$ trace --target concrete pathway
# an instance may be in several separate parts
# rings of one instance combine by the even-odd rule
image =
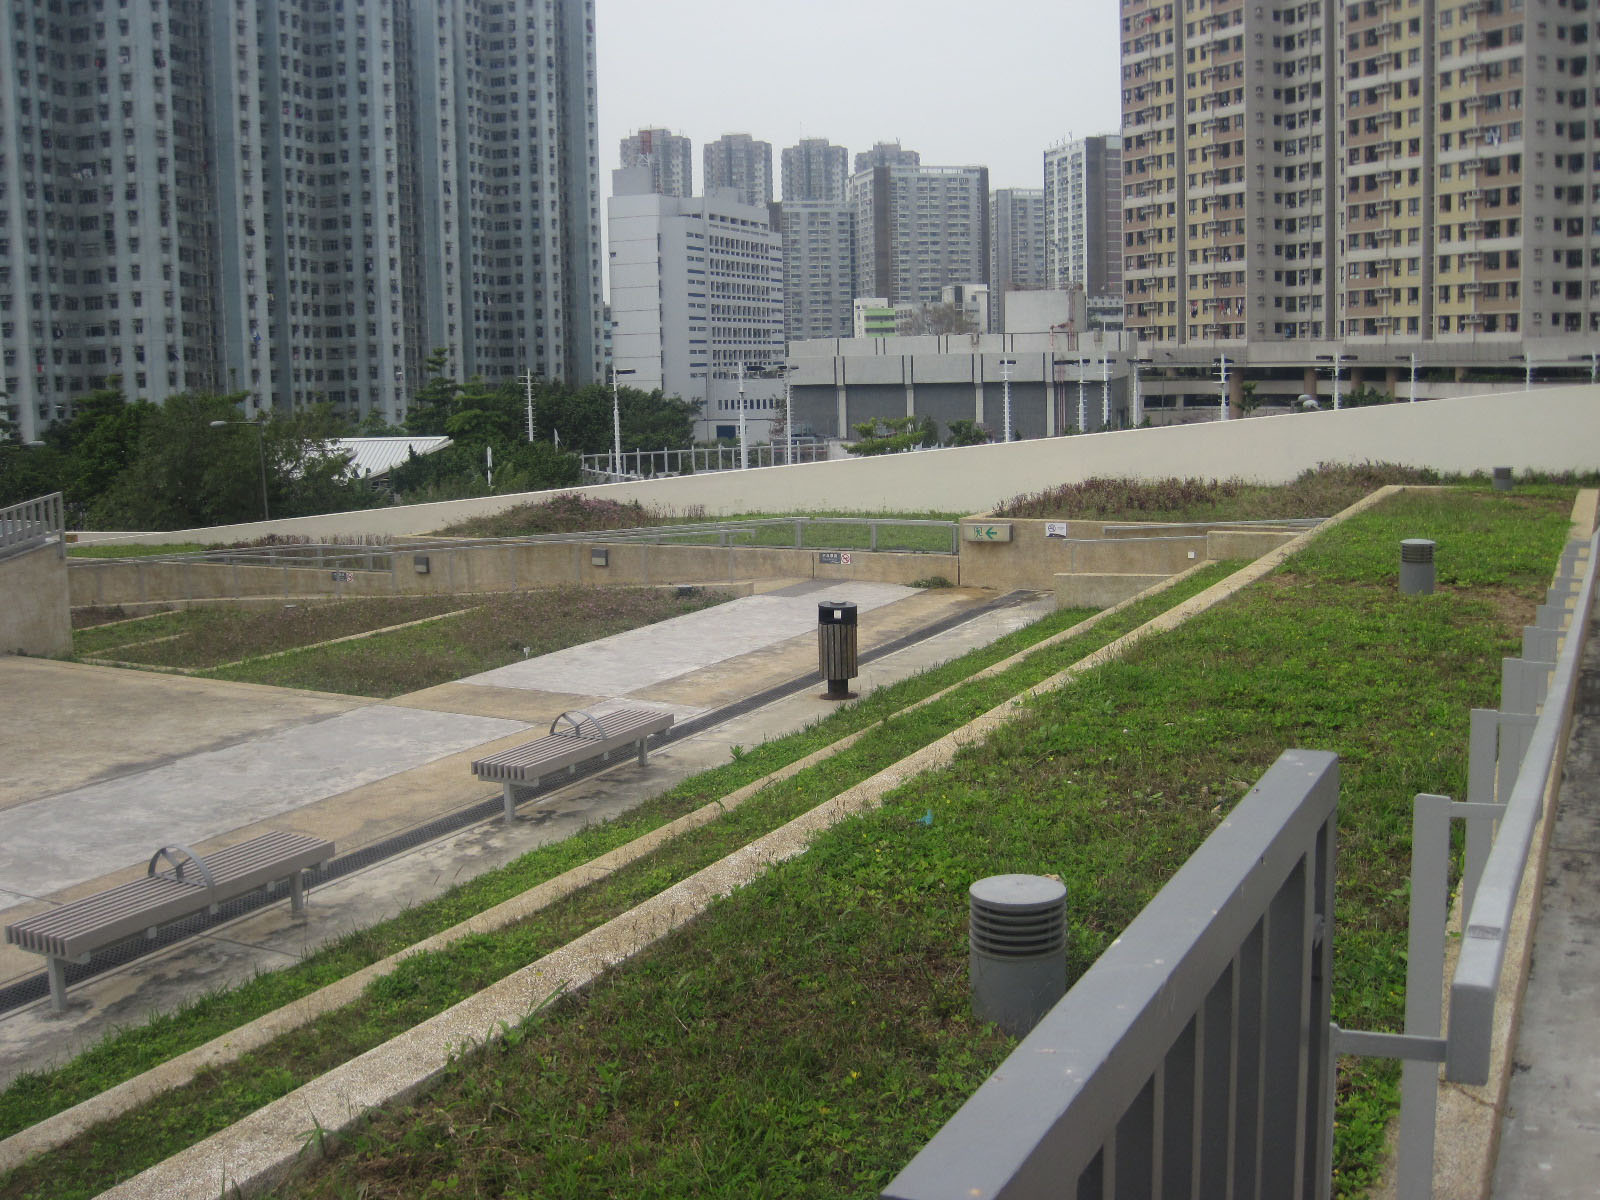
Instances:
[[[816,590],[861,606],[863,651],[975,608],[995,597],[966,589],[921,590],[805,581],[786,598],[791,608],[809,609],[809,625],[801,634],[759,595],[698,613],[711,634],[727,630],[748,645],[751,626],[766,630],[764,645],[727,659],[708,649],[709,663],[631,693],[564,693],[464,680],[377,705],[362,700],[357,711],[202,752],[260,761],[262,744],[298,732],[307,760],[333,761],[356,751],[353,738],[325,737],[333,729],[362,730],[362,720],[417,730],[427,738],[494,738],[456,753],[438,741],[413,749],[421,764],[312,795],[262,820],[256,810],[228,823],[225,808],[211,813],[227,829],[209,842],[197,836],[191,844],[202,853],[272,827],[330,837],[343,853],[478,801],[495,792],[472,777],[466,763],[500,742],[514,745],[565,707],[653,703],[690,715],[815,671]],[[690,774],[728,761],[734,746],[751,746],[803,727],[834,709],[817,691],[804,690],[653,753],[647,768],[624,765],[525,806],[509,826],[497,817],[316,889],[307,920],[293,920],[281,904],[74,986],[70,1012],[54,1019],[43,1001],[0,1017],[0,1086],[17,1072],[62,1060],[115,1028],[295,959],[316,946],[438,894],[453,885],[594,822],[618,815]],[[1045,598],[989,612],[868,665],[854,685],[863,692],[918,672],[1032,622],[1053,609],[1053,599]],[[56,903],[144,873],[142,827],[125,835],[120,870],[50,892],[51,878],[15,862],[0,868],[0,908],[15,897],[45,895]],[[152,786],[160,766],[96,785],[122,789],[133,822],[159,821],[176,792]],[[0,812],[0,855],[8,853],[11,834],[40,805],[62,800],[54,795]],[[38,972],[40,958],[0,946],[0,982]],[[75,695],[83,672],[117,681],[132,672],[33,661],[32,665],[72,674]],[[650,653],[648,639],[618,655],[595,643],[624,667]],[[0,925],[47,905],[31,898],[0,914]],[[281,689],[229,684],[261,695],[270,712]],[[51,703],[47,669],[35,681],[36,703]],[[142,674],[137,678],[182,688],[195,680]],[[192,773],[195,764],[176,761],[162,766]]]
[[[36,899],[128,866],[130,847],[194,844],[501,737],[526,732],[530,726],[516,721],[425,711],[379,704],[248,738],[224,748],[191,754],[162,765],[10,808],[0,815],[0,877],[8,890]]]
[[[1566,1200],[1577,1197],[1600,1197],[1600,1022],[1600,621],[1592,622],[1580,672],[1577,703],[1558,801],[1525,998],[1520,1021],[1492,1191],[1495,1200]]]

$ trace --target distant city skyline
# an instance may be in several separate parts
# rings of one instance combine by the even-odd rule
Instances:
[[[686,0],[671,6],[602,0],[596,5],[601,189],[607,195],[620,139],[637,129],[658,126],[692,138],[697,159],[703,146],[727,133],[745,133],[772,143],[775,153],[805,137],[824,137],[854,153],[893,139],[921,153],[924,164],[988,166],[993,188],[1042,186],[1042,152],[1057,140],[1118,130],[1120,119],[1118,5],[1110,0],[1088,6],[1016,0],[983,15],[952,0],[929,0],[915,5],[899,0],[869,8],[839,0],[819,0],[797,7],[749,6],[731,21],[725,4]]]

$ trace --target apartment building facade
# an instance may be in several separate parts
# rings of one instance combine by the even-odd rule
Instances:
[[[786,341],[851,336],[854,275],[854,211],[841,200],[785,200],[773,206],[774,224],[782,240],[784,299],[784,334]]]
[[[847,186],[847,202],[855,215],[855,296],[885,296],[891,305],[940,303],[940,292],[946,285],[989,282],[988,168],[975,166],[939,167],[901,164],[876,166],[852,176]]]
[[[1004,328],[1005,293],[1014,290],[1038,290],[1046,285],[1046,248],[1044,194],[1042,189],[995,189],[990,196],[989,219],[990,264],[989,271],[993,332]]]
[[[628,135],[620,143],[620,168],[646,167],[650,172],[652,189],[658,194],[685,197],[694,195],[692,142],[688,137],[675,134],[664,128],[647,128]]]
[[[846,185],[850,174],[848,151],[845,147],[829,143],[825,138],[800,139],[795,146],[783,148],[781,155],[782,196],[785,201],[829,201],[839,203],[844,202]]]
[[[1152,342],[1172,345],[1308,340],[1366,343],[1502,343],[1508,355],[1525,341],[1600,334],[1600,91],[1595,85],[1600,21],[1586,0],[1364,0],[1353,3],[1240,4],[1229,0],[1127,0],[1121,5],[1127,326]]]
[[[770,142],[760,141],[745,133],[734,133],[725,135],[703,147],[703,187],[709,193],[713,188],[731,190],[743,204],[766,205],[772,203],[774,195],[773,182],[772,149]]]
[[[1043,208],[1046,286],[1061,290],[1082,290],[1096,302],[1097,309],[1119,320],[1122,305],[1123,231],[1122,137],[1116,133],[1062,141],[1044,152]]]
[[[429,350],[442,346],[462,373],[511,374],[523,369],[582,382],[599,373],[600,291],[592,4],[577,0],[450,4],[202,3],[186,0],[134,10],[95,0],[14,5],[11,36],[0,49],[0,332],[5,402],[25,441],[71,411],[73,398],[117,376],[128,399],[157,401],[189,388],[246,393],[246,413],[327,402],[348,415],[400,420]]]

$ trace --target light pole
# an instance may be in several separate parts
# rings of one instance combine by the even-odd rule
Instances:
[[[786,445],[785,464],[791,466],[794,462],[795,442],[792,424],[792,375],[795,368],[794,364],[785,363],[783,367],[785,412],[784,422]]]
[[[1111,410],[1109,360],[1108,354],[1103,348],[1102,355],[1102,431],[1109,429]]]
[[[1318,355],[1317,360],[1322,361],[1331,362],[1332,391],[1332,406],[1335,411],[1340,411],[1342,398],[1340,388],[1342,368],[1342,363],[1351,356],[1338,352],[1331,355]]]
[[[613,425],[613,435],[612,474],[614,478],[620,477],[622,460],[620,429],[620,404],[617,380],[619,376],[637,374],[636,369],[620,369],[613,366],[612,373]]]
[[[1010,443],[1013,439],[1013,431],[1011,388],[1011,369],[1014,364],[1015,360],[1010,358],[1000,358],[999,363],[1001,370],[1003,386],[1003,403],[1004,441]]]
[[[744,365],[742,361],[738,365],[738,406],[739,416],[738,429],[740,470],[748,469],[748,453],[746,435],[746,416],[744,374]]]
[[[267,479],[264,446],[264,436],[262,425],[258,422],[242,420],[214,420],[209,423],[211,428],[219,428],[231,425],[246,425],[251,427],[257,432],[260,463],[260,478],[264,520],[270,521],[270,513],[268,501]]]
[[[1078,419],[1077,424],[1079,433],[1087,433],[1086,385],[1085,376],[1087,360],[1080,356],[1078,360]]]
[[[1225,421],[1229,420],[1228,389],[1228,358],[1224,355],[1219,358],[1219,384],[1220,420]]]
[[[1418,401],[1417,382],[1418,355],[1414,352],[1409,355],[1410,375],[1410,402],[1414,403]]]

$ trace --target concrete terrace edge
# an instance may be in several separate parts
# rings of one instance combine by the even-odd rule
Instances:
[[[394,971],[407,957],[442,949],[467,936],[499,930],[644,857],[672,839],[734,809],[761,790],[841,752],[883,723],[880,719],[641,836],[367,966],[86,1099],[0,1141],[0,1172],[7,1171],[192,1080],[200,1071],[226,1065],[333,1010],[354,1002],[369,983]],[[896,717],[936,701],[968,682],[1001,673],[1033,653],[1074,637],[1148,596],[1160,594],[1210,564],[1200,563],[1072,626],[1031,645],[897,711]]]

